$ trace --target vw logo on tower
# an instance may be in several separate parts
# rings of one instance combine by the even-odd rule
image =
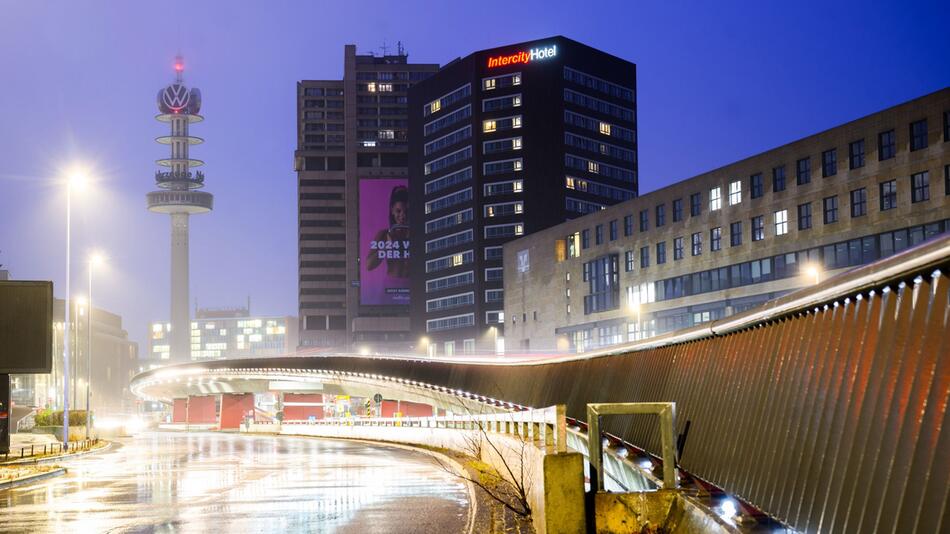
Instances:
[[[189,91],[183,84],[173,84],[165,87],[161,94],[161,100],[162,104],[171,110],[179,113],[189,103]]]
[[[166,114],[172,114],[187,113],[195,116],[200,110],[200,91],[196,88],[189,90],[183,83],[173,83],[159,92],[158,99],[158,106],[161,113]]]

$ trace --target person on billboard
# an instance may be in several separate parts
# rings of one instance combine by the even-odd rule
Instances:
[[[404,186],[395,186],[391,193],[389,203],[389,228],[379,230],[375,235],[367,259],[367,269],[371,271],[377,268],[385,259],[388,277],[409,278],[409,262],[408,189]]]

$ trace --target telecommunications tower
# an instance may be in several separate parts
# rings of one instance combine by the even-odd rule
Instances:
[[[158,121],[170,124],[170,134],[156,139],[158,143],[170,146],[170,156],[155,162],[164,169],[155,172],[155,179],[158,190],[147,194],[148,209],[153,212],[169,214],[171,222],[171,288],[170,361],[175,362],[190,361],[189,272],[189,215],[210,212],[213,207],[213,196],[207,192],[199,191],[204,185],[204,172],[190,169],[204,165],[202,160],[191,159],[189,155],[190,146],[200,144],[204,140],[189,135],[189,125],[204,120],[199,114],[201,101],[200,92],[197,88],[188,89],[184,84],[182,77],[184,66],[182,57],[177,56],[174,67],[176,76],[175,82],[158,92],[158,106],[160,113],[155,117]]]

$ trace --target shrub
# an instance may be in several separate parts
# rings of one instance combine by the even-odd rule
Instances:
[[[53,411],[51,410],[41,410],[35,417],[35,422],[36,426],[62,426],[64,418],[62,410]],[[69,416],[69,424],[72,426],[85,426],[86,414],[84,410],[71,410]]]

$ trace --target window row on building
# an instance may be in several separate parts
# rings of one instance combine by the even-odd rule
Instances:
[[[812,266],[825,270],[831,270],[861,265],[892,255],[950,230],[950,219],[848,240],[744,262],[645,283],[644,287],[632,293],[635,302],[648,302],[661,301],[799,276],[803,266]],[[682,255],[683,239],[674,242],[674,255]],[[649,247],[641,247],[641,260],[649,251]],[[627,264],[631,261],[628,255]]]
[[[925,202],[931,199],[931,183],[929,170],[912,174],[908,179],[911,203]],[[879,211],[886,211],[898,207],[897,178],[878,183]],[[866,186],[849,191],[848,198],[850,202],[850,214],[853,219],[868,214],[868,195]],[[821,199],[822,218],[823,224],[832,224],[840,220],[840,207],[838,194]],[[789,229],[788,209],[774,210],[772,221],[773,235],[779,236],[787,234]],[[797,204],[798,230],[806,230],[813,227],[812,202]],[[765,238],[765,218],[760,214],[750,219],[751,241],[759,241]],[[730,246],[740,246],[743,242],[741,221],[730,223]],[[666,203],[654,206],[654,222],[657,229],[666,225]],[[731,182],[729,188],[730,204],[738,204],[741,200],[741,182]],[[639,230],[642,234],[650,229],[650,210],[644,209],[639,211]],[[710,208],[716,210],[721,209],[722,200],[719,186],[710,190]],[[672,212],[674,222],[683,220],[683,210],[682,199],[673,199]],[[624,237],[630,237],[634,231],[634,215],[625,215],[624,220]],[[701,211],[699,193],[690,196],[693,217]],[[944,167],[944,193],[950,196],[950,164]],[[579,189],[580,180],[568,178],[567,187],[571,189]],[[580,249],[590,248],[590,240],[582,240]],[[618,221],[613,219],[609,224],[614,228]],[[591,208],[580,213],[589,213],[597,210]],[[619,236],[612,234],[610,241],[616,240]],[[714,228],[710,232],[720,232],[721,228]],[[596,241],[594,245],[600,245],[601,241]],[[580,233],[585,236],[586,229]],[[602,224],[594,228],[603,228]],[[719,239],[711,240],[715,244]],[[718,250],[714,244],[713,250]]]

